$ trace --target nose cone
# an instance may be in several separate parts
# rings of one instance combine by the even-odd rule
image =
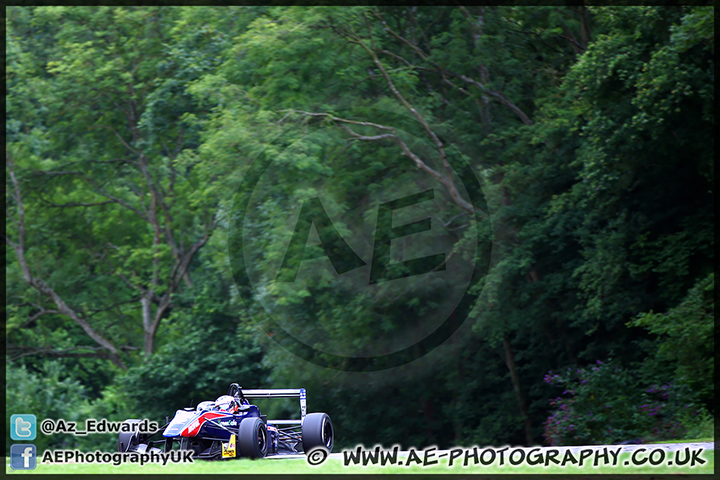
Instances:
[[[170,427],[169,427],[163,432],[163,436],[168,438],[180,436],[180,434],[182,430],[182,426],[176,426],[172,428]]]
[[[186,426],[194,421],[197,422],[198,413],[181,410],[177,410],[174,418],[168,425],[163,433],[163,437],[167,438],[180,436]]]

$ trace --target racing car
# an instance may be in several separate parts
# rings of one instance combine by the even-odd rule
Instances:
[[[137,431],[123,432],[118,435],[118,452],[169,452],[175,447],[193,451],[193,459],[212,459],[242,457],[255,459],[272,455],[308,453],[317,448],[324,448],[328,453],[332,451],[334,440],[334,431],[330,417],[325,413],[307,413],[307,398],[305,389],[243,389],[236,383],[231,383],[227,395],[219,396],[216,401],[202,401],[197,406],[177,410],[171,421],[167,416],[166,421],[157,431],[144,433]],[[251,404],[248,400],[263,398],[300,398],[300,420],[267,420],[256,405]],[[140,423],[138,419],[127,419],[125,423]]]

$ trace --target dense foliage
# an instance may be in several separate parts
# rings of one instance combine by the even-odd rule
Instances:
[[[489,7],[114,7],[7,7],[6,47],[6,334],[7,414],[29,412],[41,417],[163,418],[176,408],[220,395],[231,381],[247,387],[307,387],[311,411],[328,411],[336,425],[339,446],[382,443],[387,445],[560,444],[652,440],[702,434],[714,415],[714,8],[705,6]],[[447,252],[441,255],[410,239],[427,234]],[[271,415],[297,414],[292,405],[269,406]],[[42,447],[79,442],[86,440],[52,437]],[[473,300],[467,308],[450,308],[461,297]],[[300,339],[306,347],[286,341],[283,330]],[[436,329],[438,342],[417,343]]]

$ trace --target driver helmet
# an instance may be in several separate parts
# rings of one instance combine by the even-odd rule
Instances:
[[[238,411],[239,407],[235,398],[229,395],[224,395],[219,397],[218,397],[215,403],[215,407],[220,410],[226,412],[235,413]]]

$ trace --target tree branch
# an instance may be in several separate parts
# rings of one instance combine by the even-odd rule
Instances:
[[[532,125],[533,123],[523,111],[501,93],[486,87],[481,83],[465,75],[456,73],[449,71],[430,59],[428,54],[408,40],[392,30],[377,12],[374,13],[383,25],[384,30],[409,47],[423,60],[433,66],[436,71],[442,75],[449,75],[462,80],[465,82],[475,86],[485,93],[495,98],[516,114],[521,121],[527,125]],[[360,45],[364,48],[376,59],[377,58],[357,37],[354,42]],[[469,15],[466,9],[464,13]]]
[[[95,125],[88,128],[92,129],[103,128],[110,130],[120,141],[128,150],[140,156],[140,152],[127,143],[127,141],[113,128],[109,126],[105,125]]]
[[[118,198],[113,196],[106,192],[93,180],[88,177],[84,177],[86,181],[92,185],[97,193],[109,199],[113,202],[118,204],[132,211],[144,220],[149,222],[148,217],[136,208],[130,205],[124,201]]]
[[[55,208],[79,207],[89,207],[109,204],[112,203],[117,203],[111,200],[106,201],[90,203],[74,203],[56,204],[48,202],[49,206]]]
[[[7,352],[18,352],[9,356],[8,361],[13,361],[26,356],[37,355],[42,355],[54,357],[94,358],[112,360],[112,355],[101,347],[84,346],[72,347],[64,349],[54,349],[50,347],[28,347],[16,345],[7,345]],[[129,346],[121,346],[121,350],[137,350],[137,347]],[[91,350],[88,352],[77,352],[77,350]]]
[[[40,311],[34,314],[27,320],[17,327],[15,328],[24,328],[30,325],[36,321],[40,317],[44,315],[51,314],[60,314],[61,312],[57,310],[47,310],[41,307]]]
[[[14,172],[14,165],[8,152],[6,152],[6,162],[15,193],[18,211],[18,243],[13,243],[6,239],[14,248],[26,282],[41,293],[51,298],[58,308],[59,312],[65,315],[82,328],[85,333],[99,345],[110,353],[108,358],[121,368],[126,368],[119,356],[119,352],[113,344],[93,329],[91,325],[74,310],[66,304],[57,292],[41,279],[32,276],[25,254],[25,214],[20,187]]]
[[[358,140],[377,141],[387,139],[393,140],[400,148],[405,156],[409,157],[415,164],[419,168],[428,173],[446,187],[456,204],[465,211],[471,213],[478,212],[483,218],[488,214],[472,205],[461,197],[454,184],[452,178],[448,178],[438,171],[426,164],[418,155],[414,153],[398,135],[394,128],[370,122],[357,121],[342,118],[326,113],[314,113],[294,110],[294,112],[304,115],[314,117],[324,117],[336,122],[350,124],[374,127],[391,133],[374,136],[367,136],[361,135],[346,126],[343,127],[352,137]]]
[[[443,184],[456,204],[466,211],[484,213],[462,198],[457,189],[452,178],[452,168],[448,160],[443,144],[425,119],[409,102],[399,91],[392,80],[377,56],[374,50],[363,43],[360,39],[356,37],[352,40],[364,49],[371,57],[385,79],[388,86],[396,97],[423,127],[425,131],[432,141],[441,159],[444,168],[445,174],[443,175],[431,168],[409,149],[405,143],[401,140],[393,130],[396,141],[403,151],[405,155],[411,158],[416,164],[420,168],[428,172]]]

